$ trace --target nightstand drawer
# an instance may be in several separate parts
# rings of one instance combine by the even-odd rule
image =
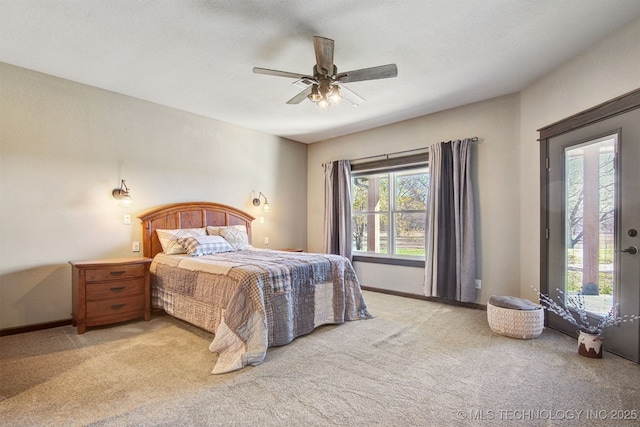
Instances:
[[[106,282],[86,284],[86,300],[91,301],[113,298],[122,298],[134,295],[144,294],[145,288],[145,279],[144,277],[137,279]]]
[[[86,269],[86,282],[97,282],[119,280],[134,278],[139,277],[144,277],[145,273],[145,266],[142,264],[137,264],[133,265],[122,265],[97,268],[90,268]]]
[[[83,334],[88,326],[96,326],[116,323],[143,317],[146,321],[150,320],[151,314],[150,281],[150,265],[153,259],[146,257],[129,257],[126,258],[98,259],[68,262],[72,265],[72,324],[77,327],[78,334]]]
[[[109,315],[115,315],[135,311],[144,311],[145,307],[145,299],[143,295],[129,297],[110,300],[92,301],[87,301],[87,313],[90,313],[90,317],[93,317]]]

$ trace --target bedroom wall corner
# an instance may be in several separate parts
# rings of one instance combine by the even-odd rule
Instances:
[[[543,127],[636,89],[640,87],[640,19],[637,19],[594,45],[570,61],[549,73],[530,85],[521,92],[521,151],[520,166],[522,178],[520,192],[528,197],[521,197],[521,235],[520,261],[521,267],[520,296],[534,300],[538,299],[530,286],[540,287],[540,150],[537,130]]]
[[[251,190],[261,191],[267,195],[273,208],[261,224],[257,219],[253,225],[254,246],[263,247],[264,237],[270,237],[270,247],[306,247],[307,145],[216,120],[6,64],[0,63],[0,245],[0,330],[69,319],[71,311],[71,270],[67,261],[141,255],[132,251],[132,241],[141,241],[141,228],[136,215],[161,205],[186,201],[215,201],[236,207],[258,217],[262,211],[251,204]],[[135,205],[129,208],[120,207],[110,194],[122,178],[131,189]],[[131,225],[122,224],[124,213],[131,214]]]

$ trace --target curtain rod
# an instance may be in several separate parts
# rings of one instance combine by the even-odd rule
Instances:
[[[371,159],[381,157],[386,157],[387,159],[391,156],[413,152],[419,151],[428,150],[428,147],[422,147],[424,148],[419,148],[395,152],[383,154],[364,157],[349,160],[352,162]],[[473,142],[479,141],[478,137],[468,138]],[[449,143],[453,141],[450,140],[443,143]],[[323,165],[324,167],[324,162]]]

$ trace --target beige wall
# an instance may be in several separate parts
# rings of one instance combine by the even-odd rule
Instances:
[[[521,217],[520,260],[521,267],[520,294],[530,298],[536,298],[529,286],[539,286],[540,277],[539,266],[540,257],[539,232],[540,215],[539,208],[540,189],[538,129],[636,89],[640,88],[640,19],[626,26],[528,87],[521,92],[521,156],[520,160],[521,180],[520,184],[522,197],[520,204]]]
[[[520,227],[519,218],[519,172],[517,167],[520,157],[518,140],[519,136],[519,94],[497,98],[375,129],[310,145],[308,153],[308,183],[309,187],[308,208],[308,243],[310,251],[321,251],[323,243],[322,230],[323,195],[324,187],[322,163],[343,158],[350,159],[424,147],[437,142],[476,136],[481,140],[473,146],[474,161],[472,165],[472,174],[475,180],[477,235],[477,278],[482,279],[482,288],[478,293],[477,302],[485,302],[491,294],[511,293],[519,280],[520,273],[519,269],[518,236]],[[422,293],[424,269],[355,262],[355,268],[363,285],[377,287],[418,294]]]
[[[529,86],[520,93],[474,104],[356,134],[317,143],[309,147],[308,162],[308,244],[310,250],[322,250],[322,203],[323,187],[321,163],[342,158],[349,159],[427,146],[434,142],[477,135],[481,140],[475,152],[475,173],[478,204],[477,277],[482,280],[482,288],[476,302],[485,303],[492,294],[508,294],[536,299],[530,286],[539,287],[540,251],[539,232],[540,186],[538,129],[559,120],[640,87],[640,20],[636,20]],[[418,294],[422,293],[423,269],[360,263],[354,263],[362,284]]]
[[[80,84],[0,63],[0,321],[0,329],[67,319],[71,313],[70,260],[135,255],[131,251],[132,241],[141,241],[141,232],[137,215],[158,205],[183,201],[215,201],[238,207],[258,217],[262,212],[250,204],[250,196],[253,189],[266,193],[273,211],[265,215],[265,223],[253,223],[254,245],[263,247],[264,237],[270,237],[270,247],[306,247],[306,145]],[[131,209],[121,208],[110,193],[124,178],[132,191],[135,204]],[[132,225],[123,225],[124,213],[131,213]]]

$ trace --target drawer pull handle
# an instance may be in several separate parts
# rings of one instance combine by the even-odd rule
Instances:
[[[114,276],[119,276],[125,273],[125,271],[114,271],[109,273]]]
[[[113,287],[109,289],[114,292],[118,292],[122,291],[127,288],[124,286],[121,286],[117,287]]]
[[[126,306],[126,304],[115,304],[110,307],[114,310],[118,310]]]

